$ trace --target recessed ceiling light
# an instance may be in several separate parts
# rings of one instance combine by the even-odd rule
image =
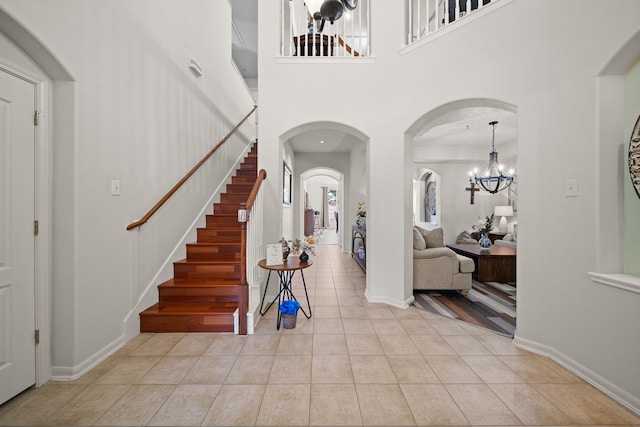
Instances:
[[[326,142],[323,140],[321,140],[320,143],[323,144]]]

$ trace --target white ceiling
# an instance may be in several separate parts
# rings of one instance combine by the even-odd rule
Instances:
[[[294,152],[301,153],[325,153],[348,152],[352,150],[354,144],[362,143],[360,140],[352,135],[340,130],[330,129],[317,129],[310,130],[290,138],[289,141]]]
[[[490,107],[470,107],[456,110],[444,115],[424,128],[416,135],[415,142],[416,147],[449,147],[456,150],[484,146],[490,151],[492,135],[492,127],[488,124],[493,121],[498,121],[495,132],[495,144],[498,149],[502,145],[515,143],[517,136],[517,117],[515,113]]]
[[[231,0],[232,10],[232,23],[233,27],[232,40],[232,56],[236,64],[245,78],[257,78],[257,61],[258,39],[257,10],[258,0]]]

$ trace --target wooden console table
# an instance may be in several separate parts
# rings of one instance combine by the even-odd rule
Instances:
[[[366,228],[359,226],[352,226],[352,240],[351,253],[352,257],[361,268],[366,272]],[[359,248],[361,245],[365,251],[365,259],[360,259],[359,254]],[[360,243],[357,247],[356,243]]]
[[[516,249],[509,247],[492,245],[487,249],[483,249],[477,244],[453,244],[447,246],[455,252],[459,254],[473,259],[475,267],[472,277],[481,282],[488,282],[492,281],[499,282],[516,282]]]

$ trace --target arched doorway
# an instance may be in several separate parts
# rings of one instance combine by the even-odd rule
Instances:
[[[283,207],[283,230],[289,230],[292,237],[304,236],[304,211],[307,206],[304,185],[305,180],[315,177],[325,176],[335,180],[335,208],[327,206],[327,215],[324,219],[329,226],[335,225],[337,232],[337,242],[342,245],[342,252],[350,252],[351,226],[355,220],[355,214],[358,202],[366,201],[369,185],[366,136],[358,130],[343,123],[320,121],[300,125],[284,133],[281,137],[283,149],[283,157],[290,165],[293,177],[295,197],[290,206]],[[311,206],[314,211],[322,212],[321,206]],[[338,210],[337,222],[334,214]],[[327,188],[328,193],[331,188]]]
[[[342,209],[344,201],[344,175],[336,170],[324,168],[315,168],[304,172],[300,176],[301,200],[305,201],[300,222],[303,235],[308,236],[310,231],[315,238],[317,244],[334,244],[343,246],[343,240],[340,231],[343,226]]]
[[[429,229],[442,227],[444,235],[444,245],[451,245],[463,241],[476,246],[474,237],[478,222],[483,221],[508,207],[513,210],[513,216],[506,219],[508,232],[500,233],[499,226],[500,216],[493,219],[494,240],[501,240],[496,247],[509,240],[512,261],[516,262],[517,239],[512,241],[517,224],[517,109],[511,104],[489,99],[469,99],[447,103],[423,115],[410,128],[408,134],[411,142],[414,195],[414,208],[415,223]],[[466,318],[476,324],[513,337],[516,321],[516,279],[515,272],[508,278],[490,278],[479,273],[478,257],[472,257],[476,266],[472,282],[472,288],[466,296],[457,290],[445,291],[424,291],[429,293],[428,298],[416,296],[417,302],[449,317],[460,318],[458,307],[475,305],[477,309],[474,315]],[[477,191],[471,184],[470,171],[482,171],[487,167],[492,146],[492,128],[489,124],[496,120],[495,148],[499,155],[499,161],[505,170],[512,169],[516,179],[511,187],[493,194],[486,191]],[[433,222],[431,212],[436,212]],[[434,194],[436,200],[428,200]],[[432,175],[435,179],[429,184]]]

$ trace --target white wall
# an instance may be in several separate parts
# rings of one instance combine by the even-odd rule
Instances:
[[[246,86],[231,64],[231,12],[229,3],[196,0],[186,3],[174,0],[108,1],[60,0],[52,3],[32,0],[0,0],[0,9],[28,30],[72,76],[68,81],[57,80],[57,71],[41,56],[44,71],[53,74],[53,119],[52,203],[49,209],[53,218],[52,297],[53,371],[57,375],[74,377],[125,340],[125,325],[132,334],[136,331],[138,309],[157,300],[155,285],[171,274],[171,260],[183,256],[185,240],[195,240],[192,226],[232,166],[256,132],[251,119],[238,135],[141,229],[127,232],[125,226],[141,217],[251,109],[253,103]],[[205,75],[196,80],[186,65],[193,56],[201,65]],[[120,179],[122,196],[110,196],[110,182]],[[28,52],[34,46],[23,39],[13,41]]]
[[[624,43],[640,30],[636,17],[640,11],[640,3],[632,0],[604,1],[512,1],[504,7],[450,31],[416,49],[398,52],[404,35],[402,9],[392,2],[378,2],[372,14],[372,45],[374,62],[327,64],[331,61],[280,62],[277,58],[279,38],[279,11],[266,2],[259,2],[259,69],[261,109],[260,139],[277,153],[280,135],[301,124],[321,120],[343,122],[368,136],[368,253],[367,294],[370,299],[402,305],[412,298],[410,265],[412,206],[411,136],[404,135],[413,123],[430,111],[452,101],[471,98],[495,99],[516,106],[518,114],[518,212],[519,234],[518,259],[518,340],[539,351],[550,354],[640,411],[640,371],[636,368],[640,355],[640,341],[629,339],[638,334],[640,294],[595,285],[586,274],[597,269],[593,232],[598,210],[597,184],[593,172],[597,162],[597,76]],[[309,82],[319,82],[321,88],[330,87],[329,96],[314,97],[314,109],[299,107],[309,101],[304,93],[289,88],[303,86]],[[578,179],[579,197],[564,197],[565,180]],[[270,156],[261,159],[263,167],[273,169],[278,165]],[[548,215],[548,206],[553,206],[558,214]]]

